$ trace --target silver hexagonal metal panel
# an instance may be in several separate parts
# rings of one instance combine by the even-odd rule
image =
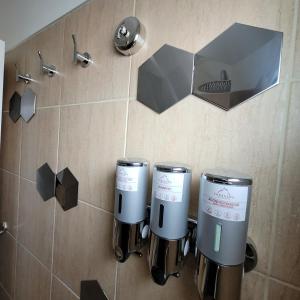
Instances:
[[[194,55],[191,53],[168,45],[164,45],[151,57],[139,67],[138,76],[138,83],[137,100],[157,112],[160,113],[166,110],[191,93],[193,73],[193,59]]]
[[[55,196],[56,176],[56,174],[55,174],[47,163],[46,163],[40,167],[36,172],[36,186],[39,193],[43,200],[46,201]]]
[[[76,178],[68,168],[66,168],[57,174],[56,179],[56,197],[59,202],[61,206],[65,211],[77,206],[78,202],[78,188],[79,184]]]
[[[12,121],[15,122],[20,118],[21,114],[21,97],[18,92],[14,92],[14,93],[11,98],[9,104],[9,115]]]
[[[229,28],[204,48],[195,54],[194,65],[193,94],[196,96],[222,108],[227,110],[252,97],[276,85],[279,81],[281,53],[282,40],[283,36],[282,32],[274,31],[236,23]]]
[[[21,99],[21,115],[25,122],[29,122],[29,120],[33,117],[35,113],[36,99],[36,94],[29,88],[27,88],[23,95]]]

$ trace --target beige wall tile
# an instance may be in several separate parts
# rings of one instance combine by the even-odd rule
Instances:
[[[150,275],[147,262],[147,254],[145,250],[143,257],[139,257],[132,254],[125,264],[118,264],[117,295],[117,300],[130,300],[147,299],[166,300],[170,299],[175,300],[190,300],[199,299],[198,294],[194,280],[194,276],[195,266],[193,257],[190,255],[181,273],[181,278],[170,277],[164,286],[160,286],[153,282]]]
[[[3,170],[0,170],[0,220],[7,222],[8,226],[8,231],[14,236],[16,236],[17,226],[17,220],[18,200],[19,184],[19,180],[18,176],[14,175]]]
[[[151,162],[151,170],[154,162],[165,161],[178,161],[192,165],[193,170],[192,193],[190,208],[190,213],[197,216],[197,212],[200,174],[206,169],[219,168],[233,169],[251,175],[254,179],[254,183],[249,234],[257,244],[259,256],[259,270],[266,271],[268,260],[273,207],[275,191],[280,138],[281,122],[285,100],[280,100],[282,88],[279,86],[244,104],[228,112],[223,111],[192,96],[187,97],[186,99],[159,115],[136,101],[131,101],[129,107],[127,146],[127,156],[144,157]]]
[[[37,107],[50,106],[60,104],[61,88],[62,77],[65,75],[62,73],[63,51],[63,40],[64,20],[61,20],[48,27],[36,35],[35,35],[27,42],[28,46],[26,50],[26,68],[31,74],[36,81],[30,84],[30,86],[37,95]],[[40,60],[37,53],[40,50],[46,64],[56,66],[58,72],[61,72],[50,79],[46,74],[41,74],[40,69]]]
[[[195,53],[204,47],[221,33],[234,23],[237,22],[270,29],[284,31],[284,40],[282,64],[281,77],[283,79],[287,77],[287,61],[291,46],[291,33],[293,18],[294,1],[279,0],[262,2],[258,0],[252,1],[242,0],[244,1],[236,0],[196,1],[190,0],[186,1],[172,0],[161,1],[159,0],[136,0],[136,15],[145,26],[147,33],[146,41],[147,45],[133,57],[132,64],[130,94],[132,96],[136,96],[137,80],[137,71],[139,66],[152,55],[162,46],[166,43],[179,48]]]
[[[21,122],[14,123],[9,117],[8,113],[3,113],[2,118],[2,128],[1,139],[0,162],[0,167],[17,174],[19,174],[20,161],[21,139]]]
[[[36,181],[36,170],[46,162],[47,162],[55,173],[57,166],[57,149],[58,145],[59,123],[59,108],[49,108],[37,110],[36,114],[32,120],[28,123],[23,122],[22,135],[21,171],[21,176],[33,181]]]
[[[114,288],[115,268],[116,264],[112,248],[112,234],[113,216],[109,213],[98,210],[80,202],[77,207],[65,212],[58,206],[56,212],[55,246],[54,247],[54,273],[60,278],[79,296],[80,290],[80,280],[97,280],[101,285],[110,299],[113,299],[114,293]]]
[[[36,190],[36,187],[34,183],[22,179],[20,189],[19,218],[18,224],[19,228],[18,240],[26,247],[46,266],[50,269],[52,256],[53,227],[54,215],[54,208],[55,200],[51,199],[45,202],[41,198]]]
[[[72,293],[59,281],[54,277],[53,276],[52,291],[52,295],[51,299],[54,300],[76,300],[80,298],[78,297],[77,297]]]
[[[8,111],[9,109],[9,102],[12,95],[16,90],[21,96],[25,88],[23,81],[16,82],[16,69],[15,64],[17,64],[19,72],[23,73],[27,72],[25,65],[26,55],[25,55],[27,47],[26,42],[13,50],[9,51],[5,56],[4,82],[3,91],[3,110]]]
[[[13,291],[15,282],[15,275],[16,253],[16,241],[9,234],[5,234],[0,236],[0,281],[3,285],[5,289],[11,297],[13,295]]]
[[[38,300],[46,300],[50,299],[50,275],[49,271],[36,260],[30,253],[26,251],[23,247],[19,246],[18,249],[17,262],[16,293],[15,300],[27,300],[31,299]]]
[[[260,300],[264,299],[265,290],[266,284],[266,278],[257,273],[250,272],[250,273],[245,274],[243,280],[241,298],[243,300]]]
[[[275,277],[290,283],[300,286],[300,267],[299,263],[300,255],[300,211],[299,204],[300,182],[300,106],[299,102],[300,92],[300,84],[296,83],[292,86],[291,95],[290,111],[289,116],[287,134],[285,145],[285,151],[281,182],[277,218],[276,232],[272,270],[272,275]]]
[[[78,103],[96,101],[104,99],[123,98],[128,96],[129,74],[130,58],[117,53],[114,49],[112,40],[116,26],[126,17],[133,14],[133,0],[127,0],[121,1],[113,0],[94,0],[78,10],[74,12],[66,18],[65,23],[64,50],[64,62],[63,71],[65,75],[63,78],[62,103]],[[90,67],[84,68],[72,64],[73,44],[71,35],[74,33],[77,36],[78,50],[82,52],[89,52],[94,62]]]
[[[126,105],[124,100],[119,102],[115,102],[67,107],[63,108],[61,112],[60,144],[59,155],[59,171],[67,166],[79,181],[79,198],[102,208],[109,210],[113,210],[114,178],[116,160],[123,156],[125,129]]]
[[[299,29],[300,21],[300,9],[298,6],[298,18],[297,31],[296,40],[295,53],[294,64],[294,68],[293,77],[297,79],[300,79],[300,27]]]
[[[277,281],[275,281],[271,279],[270,281],[269,279],[269,293],[268,300],[300,300],[300,289],[298,289],[288,286]]]

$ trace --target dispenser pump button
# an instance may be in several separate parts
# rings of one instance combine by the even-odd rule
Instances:
[[[214,249],[215,252],[219,252],[220,250],[221,233],[222,231],[222,225],[218,224],[216,224],[215,232]]]

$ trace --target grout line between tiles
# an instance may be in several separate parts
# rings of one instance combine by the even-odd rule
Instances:
[[[300,287],[294,285],[287,282],[283,281],[271,276],[270,278],[269,276],[269,280],[272,281],[273,281],[280,284],[295,290],[300,291]]]
[[[51,275],[51,273],[48,267],[41,262],[39,258],[35,255],[23,244],[21,242],[17,241],[17,244],[31,256]]]
[[[268,262],[267,274],[271,275],[273,259],[274,257],[274,250],[276,235],[277,222],[279,202],[281,183],[283,169],[285,149],[285,143],[287,136],[288,124],[288,120],[290,108],[292,82],[290,81],[285,84],[283,95],[286,99],[286,105],[285,109],[283,113],[282,128],[278,161],[278,168],[277,173],[276,188],[274,206],[272,219],[272,223],[270,243],[270,254]],[[296,44],[297,32],[298,14],[299,8],[299,0],[294,0],[295,8],[293,18],[292,36],[291,41],[292,39],[291,53],[289,62],[287,70],[293,75],[293,65],[295,57]],[[264,299],[268,300],[269,296],[269,280],[267,280]]]
[[[80,299],[78,295],[63,281],[56,275],[54,274],[52,274],[52,278],[53,277],[58,281],[74,296],[78,299]]]
[[[113,216],[113,213],[112,212],[96,206],[94,205],[79,199],[78,198],[78,202],[85,205],[97,210],[98,210],[105,213]]]
[[[8,292],[4,286],[2,282],[0,282],[0,287],[9,299],[12,299],[12,297]]]

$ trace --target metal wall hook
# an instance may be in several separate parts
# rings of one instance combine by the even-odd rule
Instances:
[[[74,47],[73,58],[73,63],[75,64],[80,63],[82,67],[87,68],[85,67],[89,66],[92,61],[91,59],[91,55],[87,52],[81,53],[77,51],[77,46],[76,35],[74,34],[72,34],[73,43]]]
[[[46,74],[50,77],[53,77],[57,72],[56,67],[53,65],[49,65],[45,64],[42,56],[41,51],[38,51],[38,55],[40,59],[40,70],[41,74]]]
[[[31,75],[32,74],[22,74],[19,72],[17,64],[15,64],[16,72],[16,80],[18,83],[21,79],[25,84],[28,84],[33,81],[34,81]]]
[[[7,230],[8,229],[8,225],[7,222],[3,222],[0,227],[0,235],[4,234]]]

